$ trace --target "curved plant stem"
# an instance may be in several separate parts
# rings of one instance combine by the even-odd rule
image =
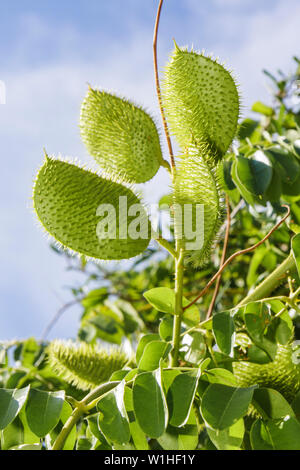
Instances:
[[[82,301],[84,297],[83,298],[77,299],[69,302],[62,306],[58,311],[50,322],[46,327],[42,335],[41,341],[45,341],[50,332],[54,326],[65,312],[68,309],[73,306]]]
[[[278,286],[291,270],[296,269],[295,261],[292,255],[289,255],[273,272],[246,297],[240,302],[238,306],[244,305],[252,301],[255,301],[263,299],[266,297]]]
[[[164,248],[175,258],[176,256],[176,252],[172,245],[166,240],[162,238],[158,237],[156,239],[157,243],[161,245]]]
[[[287,218],[290,214],[290,209],[286,204],[282,206],[287,208],[287,213],[270,231],[264,238],[254,245],[248,248],[239,251],[235,253],[228,258],[223,265],[207,284],[205,287],[195,299],[182,310],[185,310],[190,307],[197,302],[200,298],[204,296],[208,290],[227,266],[234,259],[238,256],[249,253],[254,250],[266,241],[272,234]],[[276,270],[272,273],[273,275]],[[290,261],[288,264],[289,265]]]
[[[175,283],[175,305],[173,335],[173,345],[171,365],[172,367],[176,367],[178,364],[178,357],[180,344],[181,334],[181,326],[183,311],[182,305],[183,287],[183,277],[184,273],[183,262],[183,251],[178,241],[177,245],[178,247],[177,251],[179,254],[175,261],[175,277],[176,275]]]
[[[58,436],[53,445],[52,450],[59,450],[63,449],[65,443],[69,435],[73,428],[84,414],[90,409],[90,405],[93,404],[94,405],[95,400],[99,400],[102,396],[120,384],[119,380],[118,382],[109,382],[101,385],[94,390],[89,393],[84,399],[77,403],[77,404],[68,420],[66,422]]]
[[[228,245],[230,228],[231,220],[230,208],[229,199],[228,195],[226,195],[227,220],[224,242],[222,255],[220,263],[220,267],[222,267],[225,261],[226,257],[227,247]],[[217,279],[215,288],[211,302],[209,308],[207,312],[206,319],[209,319],[213,311],[216,300],[219,290],[221,282],[221,274],[220,274]]]
[[[161,91],[159,77],[158,69],[157,50],[157,42],[158,32],[160,20],[161,11],[163,4],[163,0],[160,0],[158,8],[156,20],[155,25],[153,43],[153,55],[154,65],[155,79],[156,89],[159,105],[163,123],[165,133],[168,147],[170,156],[171,167],[173,173],[175,170],[175,161],[169,131],[168,126],[163,107],[161,95]]]

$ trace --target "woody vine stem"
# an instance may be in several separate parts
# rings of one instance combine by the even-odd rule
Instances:
[[[175,368],[178,364],[178,359],[180,344],[180,338],[181,326],[183,311],[182,303],[183,291],[183,279],[184,271],[182,242],[177,238],[175,233],[176,251],[172,253],[175,259],[175,301],[173,337],[172,343],[173,347],[171,361],[171,366]],[[159,75],[158,71],[157,48],[157,42],[158,34],[161,12],[163,4],[163,0],[160,0],[157,13],[154,31],[153,48],[153,55],[155,78],[156,90],[165,133],[170,157],[172,179],[174,184],[176,176],[176,168],[172,145],[167,122],[162,102]]]

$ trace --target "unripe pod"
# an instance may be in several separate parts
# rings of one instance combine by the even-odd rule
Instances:
[[[233,365],[234,374],[238,380],[238,385],[242,387],[247,387],[256,384],[268,388],[274,389],[281,393],[290,403],[300,389],[300,366],[295,364],[292,360],[292,349],[291,345],[278,345],[278,349],[274,361],[266,364],[259,364],[243,361],[235,362]]]
[[[201,150],[202,157],[215,162],[220,160],[228,149],[236,133],[239,114],[239,98],[236,85],[230,73],[221,65],[210,58],[200,54],[181,49],[177,45],[168,64],[167,64],[163,86],[163,102],[172,133],[176,136],[177,141],[183,149],[193,143]]]
[[[174,227],[177,239],[181,239],[187,261],[191,262],[197,267],[201,266],[209,261],[212,246],[215,240],[223,218],[223,210],[220,199],[221,195],[215,170],[211,168],[201,156],[198,150],[194,148],[190,148],[187,155],[182,156],[176,172],[176,176],[173,188],[174,218]],[[195,245],[191,236],[191,232],[195,233]],[[192,249],[190,247],[194,245]]]
[[[83,255],[104,260],[113,260],[126,259],[136,256],[146,249],[150,241],[150,225],[147,215],[138,198],[130,189],[119,183],[101,177],[96,174],[66,162],[46,157],[46,161],[38,173],[35,183],[33,196],[34,208],[40,221],[46,230],[63,246]],[[120,205],[122,201],[129,208],[138,203],[142,225],[141,235],[137,234],[138,239],[129,235],[130,224],[137,218],[127,215],[127,208]],[[100,222],[106,208],[108,204],[107,227]]]
[[[123,368],[128,361],[128,358],[123,350],[115,348],[108,351],[97,346],[81,343],[78,344],[71,341],[62,341],[56,340],[51,342],[47,350],[50,367],[61,377],[69,383],[83,390],[88,390],[108,381],[113,373]]]
[[[90,88],[83,102],[81,111],[80,126],[82,139],[91,155],[104,170],[111,175],[124,177],[127,181],[135,183],[143,183],[151,179],[157,172],[163,161],[157,129],[151,117],[141,108],[126,100],[106,92]]]

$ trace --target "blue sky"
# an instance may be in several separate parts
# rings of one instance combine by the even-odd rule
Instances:
[[[79,137],[78,124],[80,105],[87,88],[87,83],[118,92],[147,107],[159,121],[159,116],[154,89],[152,59],[152,33],[157,0],[59,0],[16,0],[6,1],[0,0],[0,80],[5,82],[7,90],[7,104],[0,106],[0,151],[2,165],[0,175],[1,252],[0,257],[0,339],[40,336],[44,328],[61,305],[70,298],[66,287],[80,280],[66,271],[64,262],[48,248],[48,241],[37,225],[31,209],[31,188],[35,172],[42,162],[42,150],[44,146],[50,154],[76,157],[85,162],[91,161]],[[240,83],[245,115],[249,112],[250,103],[255,99],[268,100],[262,68],[292,70],[292,55],[300,54],[300,4],[299,0],[165,0],[159,38],[159,62],[162,69],[173,46],[172,37],[181,45],[192,45],[220,57],[233,70]],[[78,323],[78,308],[67,313],[52,332],[51,337],[69,337],[75,334]],[[161,170],[156,179],[144,187],[146,201],[151,203],[168,190],[168,181],[165,171]]]

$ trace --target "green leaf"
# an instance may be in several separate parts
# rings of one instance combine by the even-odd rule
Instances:
[[[250,138],[259,126],[259,121],[253,120],[254,119],[245,118],[241,123],[239,127],[238,134],[239,141],[240,140],[245,140],[246,138]]]
[[[169,423],[175,427],[180,427],[185,425],[189,417],[197,388],[199,379],[201,375],[201,369],[191,369],[191,371],[178,375],[174,380],[168,392],[167,399],[169,408],[170,418]]]
[[[30,368],[34,366],[34,362],[40,349],[40,347],[34,338],[30,338],[24,342],[22,348],[21,356],[22,366]]]
[[[251,312],[251,306],[249,305],[246,307],[244,315],[245,325],[249,334],[251,338],[254,342],[260,344],[263,340],[263,336],[265,329],[266,331],[267,326],[270,322],[271,318],[266,305],[262,303],[257,303],[255,306],[255,311],[254,308]]]
[[[268,159],[261,151],[257,151],[256,153],[251,156],[251,158],[247,158],[240,156],[237,157],[236,172],[236,178],[233,178],[237,185],[242,186],[254,197],[258,197],[263,195],[267,189],[271,181],[273,172],[272,168]]]
[[[128,418],[124,404],[124,394],[125,382],[123,382],[102,398],[100,400],[97,405],[97,409],[101,412],[99,419],[99,426],[102,433],[103,433],[107,440],[121,445],[129,443],[130,437],[130,432]]]
[[[230,427],[226,429],[222,430],[215,430],[207,427],[207,432],[211,440],[218,450],[239,450],[243,441],[245,430],[244,420],[240,419],[234,424]]]
[[[292,254],[294,258],[299,276],[300,276],[300,234],[298,234],[292,238]]]
[[[88,429],[91,434],[99,441],[96,446],[96,450],[108,450],[112,449],[112,447],[107,441],[105,437],[101,431],[100,430],[99,423],[100,413],[98,413],[87,417],[86,419],[88,423]]]
[[[264,152],[272,163],[275,169],[277,169],[283,183],[289,184],[293,184],[297,179],[299,175],[300,170],[300,166],[295,157],[290,153],[283,149],[279,148],[270,148],[264,151]]]
[[[20,446],[24,444],[39,444],[40,440],[30,429],[27,422],[26,415],[23,408],[15,419],[2,431],[1,442],[1,450],[7,450],[13,447]]]
[[[249,191],[248,190],[244,184],[238,172],[238,160],[235,160],[232,165],[231,174],[232,174],[232,178],[239,191],[241,195],[247,203],[253,206],[257,203],[257,199],[254,194],[253,194]],[[242,173],[241,177],[244,175]]]
[[[237,380],[233,373],[228,370],[220,368],[214,368],[206,371],[204,375],[203,374],[203,379],[206,380],[211,383],[217,383],[230,386],[236,386],[238,385]]]
[[[258,101],[254,103],[252,107],[252,111],[262,114],[269,117],[273,116],[274,112],[273,108],[270,107],[259,101]]]
[[[107,298],[108,294],[106,286],[101,288],[95,289],[89,292],[81,302],[82,306],[86,308],[90,308],[96,305],[97,305]]]
[[[202,333],[198,331],[194,331],[187,334],[185,334],[181,344],[182,344],[181,351],[184,351],[185,355],[184,357],[186,361],[196,365],[198,365],[203,358],[205,357],[206,353],[206,347],[205,338]]]
[[[288,312],[286,312],[282,314],[281,313],[280,317],[276,318],[278,325],[276,328],[276,341],[280,344],[284,345],[288,344],[291,340],[293,336],[294,326],[293,327],[293,322]]]
[[[137,330],[143,330],[145,326],[143,321],[140,317],[137,311],[132,304],[119,298],[113,303],[107,301],[106,304],[113,310],[119,313],[123,321],[124,328],[127,333],[133,333]]]
[[[268,252],[268,248],[264,247],[266,246],[262,246],[257,249],[256,249],[254,254],[252,257],[248,272],[246,281],[249,288],[253,285],[254,285],[258,277],[258,275],[257,271],[259,267],[262,263],[264,258]]]
[[[235,331],[234,322],[229,312],[222,312],[214,315],[212,319],[213,323],[213,333],[215,337],[218,346],[221,352],[228,355],[232,355],[234,341]]]
[[[167,315],[162,318],[161,317],[159,328],[159,334],[161,338],[165,341],[172,341],[173,331],[174,321],[173,319],[174,318]]]
[[[236,187],[232,179],[231,173],[233,161],[223,161],[222,163],[221,170],[222,168],[221,178],[225,190],[230,191],[234,190]]]
[[[160,341],[160,336],[157,334],[148,334],[143,336],[142,336],[137,347],[136,356],[136,360],[137,364],[138,364],[143,354],[145,348],[147,344],[151,343],[153,341]]]
[[[133,388],[133,402],[135,415],[138,423],[141,428],[146,435],[152,438],[158,438],[164,433],[168,420],[168,410],[162,386],[161,373],[160,369],[153,372],[146,372],[138,375],[135,380]]]
[[[179,428],[169,425],[166,431],[162,436],[158,438],[158,442],[164,450],[184,450],[182,451],[194,450],[197,448],[198,442],[198,435],[197,422],[195,413],[192,408],[190,415],[185,425]]]
[[[157,287],[159,288],[154,288],[147,291],[143,295],[150,304],[160,312],[166,313],[174,315],[175,309],[175,293],[172,289],[164,287]],[[183,321],[190,325],[194,325],[200,322],[200,317],[198,309],[194,304],[192,306],[184,311],[183,317]],[[184,307],[190,304],[190,301],[183,297],[183,307]]]
[[[250,439],[251,445],[253,450],[273,450],[275,449],[271,441],[264,423],[261,419],[257,419],[253,424],[251,428],[250,435]]]
[[[126,100],[106,92],[90,88],[82,104],[80,124],[82,140],[86,144],[87,148],[98,164],[110,174],[119,177],[120,173],[128,182],[143,183],[151,179],[157,172],[162,162],[162,156],[159,137],[155,124],[149,115],[141,108]]]
[[[141,358],[138,364],[138,368],[142,371],[152,371],[158,368],[161,359],[165,359],[173,347],[168,343],[161,341],[152,341],[146,345]]]
[[[12,422],[18,414],[22,408],[27,399],[30,386],[22,389],[16,389],[12,390],[6,389],[0,389],[0,430],[2,430]]]
[[[40,437],[46,436],[57,424],[60,418],[63,406],[65,394],[64,391],[52,392],[47,392],[31,389],[26,406],[26,415],[29,427],[33,433]]]
[[[59,243],[75,252],[97,259],[116,260],[131,258],[143,252],[148,246],[150,239],[150,224],[146,212],[141,205],[138,197],[128,188],[123,185],[101,177],[96,174],[69,163],[47,157],[36,178],[33,197],[34,208],[40,221],[44,227]],[[139,215],[129,216],[129,210],[137,204],[139,205]]]
[[[163,287],[154,288],[147,291],[143,295],[150,304],[159,311],[165,313],[174,314],[175,304],[175,294],[173,290],[169,288]]]
[[[292,407],[295,415],[299,422],[300,420],[300,391],[299,391],[294,398],[291,404]]]
[[[277,350],[277,346],[275,338],[276,332],[274,321],[271,323],[271,317],[268,306],[263,302],[258,301],[256,302],[251,302],[244,307],[244,319],[247,330],[252,340],[258,348],[262,349],[269,357],[270,359],[274,360]],[[257,349],[252,346],[248,349],[250,359],[254,361],[254,357],[258,357],[260,363],[266,363],[266,357]]]
[[[57,425],[49,434],[46,438],[46,442],[48,443],[48,448],[51,449],[51,448],[62,429],[63,425],[67,422],[72,413],[72,407],[68,402],[64,401],[59,421]],[[76,438],[77,436],[76,427],[73,427],[65,442],[62,450],[73,450],[75,446]]]
[[[288,415],[290,416],[294,416],[293,410],[289,404],[285,399],[278,391],[268,388],[262,388],[264,387],[254,390],[253,399],[253,403],[255,407],[264,419],[277,419],[282,418]]]
[[[275,450],[300,450],[300,424],[293,415],[292,417],[288,417],[278,420],[271,420],[267,421],[265,425],[269,436],[273,446]]]
[[[222,430],[228,428],[234,424],[247,413],[248,408],[251,402],[254,390],[258,387],[256,386],[245,388],[229,387],[222,384],[212,384],[205,390],[201,404],[201,411],[203,418],[211,428],[218,430]]]
[[[133,392],[131,388],[125,386],[125,392],[124,403],[128,414],[129,420],[129,424],[131,436],[136,449],[139,450],[149,450],[149,447],[147,439],[144,433],[140,427],[137,421],[134,413],[133,396]]]
[[[77,441],[76,444],[76,450],[83,451],[91,450],[93,447],[93,440],[94,439],[81,436],[80,436]]]

